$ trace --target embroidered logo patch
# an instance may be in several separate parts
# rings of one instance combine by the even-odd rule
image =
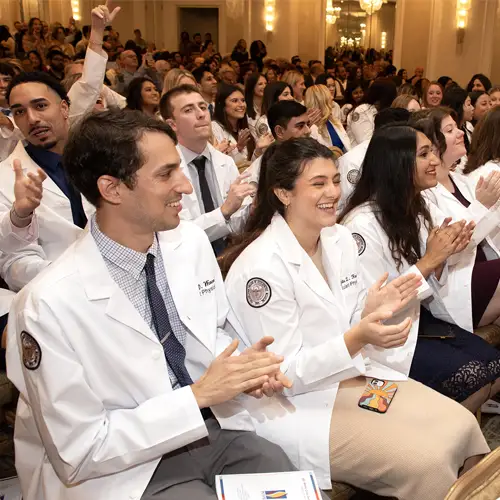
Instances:
[[[258,308],[265,306],[271,298],[272,293],[269,284],[264,280],[260,278],[252,278],[247,282],[246,293],[247,302],[251,307]]]
[[[356,233],[352,233],[353,238],[357,245],[358,249],[358,255],[361,256],[364,252],[366,248],[366,244],[365,240],[360,234]]]
[[[358,169],[351,169],[347,174],[347,178],[348,182],[354,185],[358,182],[360,175],[360,173]]]
[[[23,331],[20,336],[23,356],[23,363],[26,368],[30,370],[36,370],[40,365],[41,360],[42,356],[42,352],[40,346],[33,336],[27,332]]]
[[[261,123],[258,127],[257,129],[257,133],[259,137],[264,135],[268,133],[269,129],[267,125],[265,123]]]
[[[352,122],[358,122],[360,117],[359,113],[355,112],[353,112],[352,115]]]

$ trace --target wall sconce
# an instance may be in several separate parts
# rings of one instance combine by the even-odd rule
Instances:
[[[457,39],[457,44],[462,44],[464,40],[465,34],[465,29],[467,28],[468,20],[468,14],[471,7],[471,0],[457,0],[456,13]]]
[[[80,19],[79,0],[72,0],[71,3],[72,13],[72,17],[76,20],[74,21],[79,21]]]
[[[265,13],[266,31],[271,32],[272,32],[274,28],[275,14],[275,0],[266,0],[265,3]]]
[[[386,32],[382,32],[381,35],[381,49],[386,49],[387,34]]]

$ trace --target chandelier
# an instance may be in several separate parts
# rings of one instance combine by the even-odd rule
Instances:
[[[331,25],[335,24],[337,19],[340,14],[341,8],[339,7],[333,7],[333,0],[327,0],[326,15],[326,23]]]
[[[387,0],[359,0],[360,6],[368,15],[371,15],[377,11],[381,8],[383,3],[386,3]]]

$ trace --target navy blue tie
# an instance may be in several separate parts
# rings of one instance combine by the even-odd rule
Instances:
[[[148,252],[145,268],[147,283],[147,294],[151,309],[152,317],[158,338],[162,344],[166,360],[177,379],[181,387],[194,384],[185,366],[185,362],[186,352],[184,347],[179,341],[172,330],[167,309],[162,295],[158,288],[156,281],[154,263],[156,257]]]

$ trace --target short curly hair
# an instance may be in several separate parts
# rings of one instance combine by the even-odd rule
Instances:
[[[60,82],[48,74],[43,72],[29,72],[25,73],[22,73],[14,77],[7,88],[6,97],[7,102],[9,103],[11,91],[18,85],[29,83],[40,83],[44,84],[51,89],[64,101],[70,106],[70,100],[66,91]]]

